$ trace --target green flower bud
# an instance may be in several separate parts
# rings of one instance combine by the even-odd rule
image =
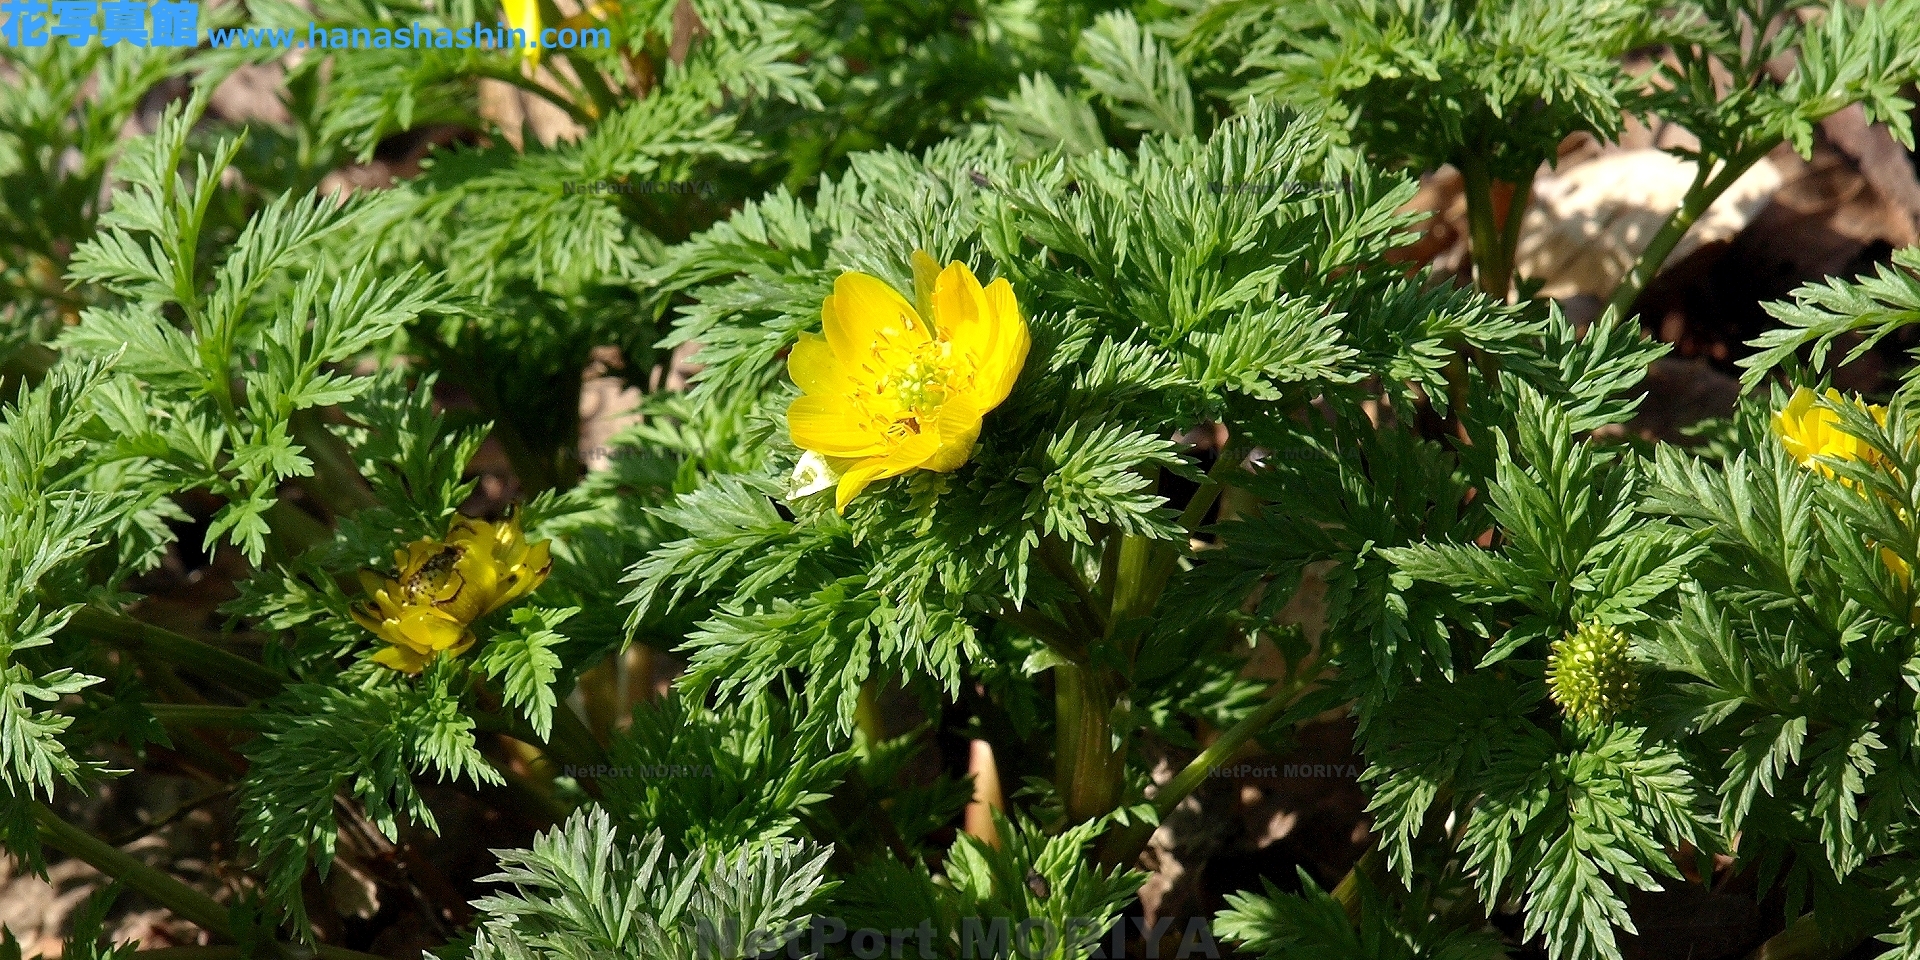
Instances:
[[[1594,726],[1609,722],[1630,705],[1638,688],[1634,665],[1629,659],[1629,638],[1617,627],[1589,623],[1553,644],[1548,663],[1547,678],[1552,698],[1561,708],[1564,714],[1580,726]]]

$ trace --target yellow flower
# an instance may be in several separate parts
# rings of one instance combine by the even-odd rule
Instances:
[[[1831,468],[1815,461],[1815,457],[1878,462],[1879,454],[1864,441],[1842,431],[1838,414],[1830,409],[1816,406],[1816,395],[1806,387],[1798,387],[1784,409],[1773,416],[1773,425],[1785,448],[1800,464],[1816,469],[1826,476],[1835,476]],[[1835,404],[1850,402],[1871,415],[1882,426],[1886,424],[1887,410],[1880,405],[1867,405],[1858,400],[1848,401],[1836,390],[1829,388],[1824,395]]]
[[[1030,335],[1009,282],[1002,278],[983,288],[967,266],[955,260],[942,271],[925,252],[913,253],[918,309],[880,279],[856,271],[840,275],[822,310],[824,336],[803,334],[789,357],[789,373],[804,393],[788,409],[789,430],[794,444],[816,456],[801,464],[814,477],[824,469],[836,487],[836,509],[840,511],[869,484],[920,469],[949,473],[968,461],[986,414],[1006,399],[1022,369],[1030,346]]]
[[[1906,561],[1890,548],[1882,546],[1880,550],[1880,557],[1885,567],[1895,576],[1903,590],[1909,587],[1911,582],[1911,570]]]
[[[538,0],[503,0],[503,11],[509,29],[525,30],[527,44],[523,49],[524,62],[531,66],[537,66],[540,56],[539,39],[541,23]]]
[[[353,610],[354,620],[391,645],[374,656],[373,661],[407,673],[418,673],[442,650],[456,656],[468,649],[475,639],[469,628],[475,621],[528,594],[547,578],[551,565],[548,541],[528,544],[517,517],[496,524],[458,516],[444,540],[422,539],[395,553],[396,572],[384,577],[362,570],[360,578],[368,599],[364,608]]]

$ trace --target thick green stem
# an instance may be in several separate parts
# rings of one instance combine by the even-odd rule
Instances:
[[[604,749],[577,714],[563,702],[557,705],[554,711],[551,745],[564,761],[582,767],[595,767],[607,764],[607,756]]]
[[[1074,662],[1084,662],[1087,656],[1084,642],[1073,634],[1066,626],[1034,609],[1004,608],[989,614],[995,619],[1020,629],[1044,642],[1050,650],[1063,659]]]
[[[1214,770],[1227,762],[1250,740],[1265,730],[1295,702],[1301,684],[1288,684],[1254,712],[1223,733],[1184,768],[1155,793],[1154,804],[1158,820],[1163,819],[1200,786]],[[1138,857],[1153,833],[1154,826],[1137,822],[1112,835],[1102,845],[1100,858],[1104,864],[1129,864]]]
[[[1618,284],[1609,300],[1608,311],[1623,319],[1653,277],[1657,275],[1669,256],[1693,225],[1727,189],[1776,145],[1776,141],[1766,145],[1766,150],[1756,147],[1737,155],[1714,173],[1710,165],[1702,163],[1679,208],[1674,211],[1653,237],[1633,268]]]
[[[1067,584],[1079,600],[1076,610],[1081,628],[1090,635],[1104,635],[1107,629],[1106,616],[1102,603],[1089,585],[1073,560],[1071,546],[1057,537],[1042,537],[1038,554],[1043,564],[1052,575]]]
[[[324,425],[314,410],[297,411],[291,418],[291,427],[294,438],[302,444],[315,466],[314,482],[308,486],[335,516],[343,516],[377,505],[379,501],[365,482],[346,445]]]
[[[1509,301],[1512,286],[1514,251],[1517,247],[1517,228],[1510,237],[1495,216],[1493,196],[1493,180],[1485,155],[1471,151],[1459,161],[1466,201],[1470,243],[1476,284],[1484,293],[1502,302]],[[1514,204],[1524,203],[1516,188]],[[1513,220],[1511,207],[1508,220]]]
[[[856,725],[867,741],[869,750],[875,749],[887,740],[886,725],[879,705],[878,686],[874,678],[870,677],[860,685],[855,715]]]
[[[1388,878],[1388,863],[1380,845],[1376,843],[1369,848],[1336,886],[1330,895],[1344,907],[1350,921],[1356,924],[1360,921],[1362,906],[1359,884],[1363,879],[1372,885],[1379,886]]]
[[[1106,669],[1091,665],[1061,664],[1054,668],[1056,698],[1056,782],[1069,823],[1081,823],[1111,812],[1118,804],[1124,782],[1124,745],[1116,746],[1111,717],[1115,704],[1115,680]]]
[[[87,606],[79,611],[68,624],[68,628],[107,642],[122,649],[158,655],[174,666],[221,683],[251,697],[266,699],[278,693],[286,681],[265,666],[198,640],[119,614]]]
[[[1764,943],[1750,955],[1749,960],[1836,960],[1847,955],[1865,938],[1861,936],[1845,937],[1835,940],[1826,939],[1821,933],[1812,915],[1807,914]]]
[[[1128,535],[1121,539],[1113,608],[1107,623],[1107,636],[1116,636],[1114,627],[1129,618],[1148,616],[1157,604],[1176,568],[1185,544],[1171,541],[1154,541]],[[1245,456],[1245,446],[1230,436],[1215,462],[1181,514],[1178,524],[1189,533],[1198,531],[1226,486],[1226,478],[1241,469]],[[1127,647],[1129,661],[1133,660],[1135,640],[1130,640]]]
[[[294,559],[311,549],[332,540],[334,535],[333,530],[293,504],[283,499],[276,499],[265,513],[281,558],[289,560]]]
[[[1117,636],[1121,625],[1130,619],[1147,615],[1157,601],[1160,591],[1153,575],[1155,568],[1155,541],[1137,534],[1121,534],[1111,609],[1108,618],[1108,640]]]
[[[33,811],[43,842],[91,865],[102,872],[165,907],[174,914],[223,939],[233,939],[227,910],[207,896],[63,820],[43,803],[34,802]]]

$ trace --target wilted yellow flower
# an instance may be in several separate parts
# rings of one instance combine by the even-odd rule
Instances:
[[[458,656],[474,643],[470,624],[533,591],[552,569],[548,541],[529,545],[517,517],[495,524],[459,516],[444,540],[420,539],[395,553],[396,572],[384,577],[363,570],[359,575],[367,597],[366,607],[352,611],[355,620],[391,645],[373,656],[375,662],[408,673],[418,673],[442,650]]]
[[[1784,409],[1774,415],[1773,426],[1787,451],[1802,465],[1811,467],[1830,477],[1834,475],[1831,468],[1814,460],[1819,457],[1876,462],[1880,457],[1867,442],[1842,431],[1839,415],[1830,409],[1816,406],[1816,395],[1806,387],[1798,387]],[[1867,405],[1856,399],[1851,402],[1867,412],[1884,427],[1888,411],[1880,405]],[[1837,390],[1829,388],[1824,395],[1835,403],[1847,402]]]
[[[955,260],[942,271],[924,251],[914,251],[917,309],[885,282],[857,271],[841,275],[823,306],[823,335],[803,334],[789,357],[789,373],[804,393],[790,407],[788,417],[792,442],[810,453],[801,468],[837,486],[836,509],[840,511],[869,484],[918,469],[949,473],[967,462],[986,414],[1006,399],[1023,368],[1031,338],[1010,284],[1003,277],[983,288],[967,266]],[[824,487],[818,480],[801,486]]]
[[[523,50],[523,56],[526,64],[537,66],[540,56],[539,40],[541,23],[538,0],[503,0],[503,12],[506,18],[508,29],[525,30],[527,45]]]

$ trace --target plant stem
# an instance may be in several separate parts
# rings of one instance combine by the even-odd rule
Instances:
[[[1114,679],[1105,668],[1087,664],[1060,664],[1053,667],[1056,696],[1056,782],[1069,823],[1081,823],[1110,812],[1118,804],[1124,777],[1124,745],[1115,747],[1111,715],[1115,705]]]
[[[1485,154],[1471,149],[1459,161],[1458,166],[1463,176],[1471,250],[1476,285],[1486,294],[1504,303],[1510,299],[1513,271],[1513,250],[1517,248],[1517,228],[1511,238],[1496,220],[1492,197],[1493,181]],[[1514,203],[1523,204],[1516,187]],[[1511,205],[1507,222],[1513,222]]]
[[[284,558],[290,560],[321,544],[331,541],[334,535],[333,530],[285,499],[277,499],[266,511],[271,530]]]
[[[1115,627],[1128,618],[1148,616],[1157,604],[1177,566],[1184,544],[1166,541],[1154,541],[1128,535],[1121,540],[1113,607],[1108,618],[1106,634],[1109,638],[1116,636]],[[1230,435],[1213,465],[1181,514],[1178,524],[1189,533],[1197,531],[1225,488],[1227,477],[1241,468],[1245,457],[1244,446]],[[1129,663],[1133,660],[1138,638],[1128,639],[1127,655]]]
[[[1262,706],[1223,733],[1184,768],[1156,792],[1154,802],[1158,820],[1163,820],[1204,782],[1212,770],[1224,764],[1248,741],[1266,729],[1294,703],[1304,684],[1290,683],[1275,693]],[[1114,865],[1130,863],[1138,857],[1153,833],[1154,826],[1141,822],[1137,822],[1110,836],[1102,845],[1100,858],[1103,863]]]
[[[1334,889],[1330,895],[1342,904],[1351,922],[1357,924],[1361,917],[1361,905],[1359,884],[1363,879],[1372,884],[1379,885],[1385,876],[1386,859],[1378,842],[1370,846]]]
[[[886,726],[879,707],[877,682],[870,676],[861,685],[858,696],[855,715],[856,725],[867,741],[869,750],[877,749],[879,745],[886,741]]]
[[[1680,241],[1692,226],[1726,190],[1781,141],[1775,140],[1764,145],[1764,149],[1757,145],[1731,158],[1715,174],[1710,164],[1701,162],[1680,207],[1673,212],[1653,237],[1635,265],[1616,287],[1607,304],[1608,311],[1623,319],[1650,281],[1659,271]]]
[[[1811,913],[1800,918],[1784,930],[1767,941],[1751,954],[1748,960],[1836,960],[1846,955],[1866,937],[1846,937],[1836,940],[1828,940],[1822,936]]]
[[[1147,615],[1157,601],[1163,581],[1157,583],[1152,575],[1156,569],[1155,541],[1137,534],[1121,534],[1111,608],[1107,620],[1106,639],[1112,640],[1119,636],[1123,625],[1129,620]],[[1176,553],[1176,561],[1178,545],[1169,545]]]
[[[308,486],[335,516],[349,515],[361,509],[376,506],[379,502],[365,482],[350,452],[340,439],[327,429],[314,410],[303,410],[293,414],[290,424],[293,437],[302,444],[315,466],[314,483]]]
[[[148,703],[143,706],[164,725],[175,726],[253,729],[258,712],[245,707],[205,704]]]
[[[113,847],[123,847],[156,832],[185,817],[208,804],[230,796],[236,791],[237,787],[230,785],[215,788],[190,801],[181,804],[168,814],[149,820],[128,832],[107,841]]]
[[[265,699],[277,694],[285,683],[284,679],[262,665],[201,641],[119,614],[92,607],[84,607],[75,615],[67,626],[128,651],[155,653],[172,664],[223,684],[254,698]]]
[[[581,767],[595,767],[607,764],[607,756],[604,749],[579,717],[564,700],[555,706],[551,742],[553,749],[566,761]]]
[[[1038,554],[1044,567],[1055,577],[1063,581],[1073,590],[1079,601],[1078,610],[1088,629],[1095,635],[1104,635],[1106,628],[1106,619],[1099,600],[1095,595],[1074,563],[1069,545],[1056,537],[1042,537]]]
[[[1033,609],[1002,608],[989,614],[995,619],[1016,627],[1043,641],[1055,653],[1065,660],[1076,662],[1084,661],[1087,655],[1083,641],[1077,637],[1065,626]]]
[[[34,801],[33,812],[43,842],[83,861],[168,909],[172,913],[223,939],[233,940],[227,909],[203,894],[63,820],[43,803]]]
[[[577,716],[564,702],[555,705],[552,729],[549,737],[541,739],[526,720],[506,708],[499,711],[476,710],[472,715],[476,731],[505,735],[537,748],[548,755],[550,761],[558,761],[555,766],[594,767],[606,763],[605,754]]]
[[[539,97],[565,112],[571,120],[583,127],[591,128],[595,119],[592,114],[531,78],[523,76],[515,68],[477,70],[477,75],[502,82]]]
[[[1530,201],[1534,173],[1530,171],[1513,184],[1505,219],[1496,219],[1493,193],[1494,183],[1485,151],[1469,149],[1457,164],[1463,178],[1476,287],[1502,304],[1511,301],[1518,244],[1525,213]],[[1463,339],[1456,338],[1448,345],[1452,353],[1444,372],[1448,398],[1448,426],[1463,442],[1468,437],[1463,419],[1468,397],[1468,366],[1471,348]]]
[[[619,105],[615,95],[591,63],[583,63],[564,55],[559,55],[573,70],[581,90],[591,102],[584,106],[592,121],[605,120]],[[538,0],[541,19],[545,23],[557,25],[566,19],[552,0]],[[549,70],[558,76],[558,72],[550,65]],[[592,122],[581,124],[591,129]]]
[[[1226,485],[1225,480],[1228,475],[1239,470],[1245,458],[1245,447],[1230,436],[1200,486],[1184,509],[1179,520],[1180,525],[1189,532],[1196,532],[1218,499]]]

